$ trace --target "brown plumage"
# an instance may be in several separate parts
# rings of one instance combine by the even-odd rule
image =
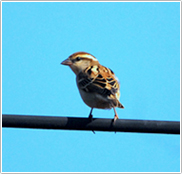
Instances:
[[[115,113],[114,121],[119,118],[116,112],[115,107],[124,108],[124,106],[119,102],[120,92],[120,86],[117,78],[112,70],[99,64],[98,60],[92,55],[88,53],[84,52],[78,52],[73,54],[68,58],[60,64],[67,65],[73,70],[73,71],[76,75],[76,80],[79,91],[82,98],[85,103],[90,107],[91,107],[91,111],[89,117],[93,118],[92,117],[92,112],[93,108],[100,108],[102,109],[113,108]]]

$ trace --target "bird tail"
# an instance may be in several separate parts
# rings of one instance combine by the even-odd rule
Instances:
[[[117,107],[124,109],[124,107],[118,100],[118,106]]]

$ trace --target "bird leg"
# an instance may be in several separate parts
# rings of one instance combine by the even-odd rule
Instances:
[[[116,111],[115,107],[113,107],[115,115],[114,118],[113,122],[115,123],[116,120],[119,119],[118,115]]]
[[[93,119],[93,115],[92,114],[93,109],[92,107],[88,118],[91,120]]]
[[[92,121],[93,120],[93,116],[92,113],[93,109],[92,107],[88,118]],[[95,131],[93,130],[92,131],[95,135]]]

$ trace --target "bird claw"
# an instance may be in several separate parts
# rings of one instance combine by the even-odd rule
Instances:
[[[93,116],[92,113],[93,109],[92,107],[88,118],[90,119],[91,122],[93,120]]]
[[[115,115],[113,121],[114,124],[118,118],[119,119],[118,115]]]
[[[119,119],[118,115],[115,115],[113,121],[113,126],[118,118]],[[116,135],[116,131],[114,131],[115,133]]]
[[[91,120],[89,121],[93,121],[92,109],[91,111],[88,118]],[[95,131],[93,130],[92,131],[95,135]]]
[[[89,116],[90,121],[93,121],[93,115],[91,113]],[[92,131],[95,135],[95,131],[93,130]]]
[[[91,113],[88,118],[90,119],[91,122],[93,119],[93,115]]]

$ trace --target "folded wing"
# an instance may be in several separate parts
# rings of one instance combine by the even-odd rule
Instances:
[[[119,83],[116,78],[112,70],[110,70],[110,69],[100,65],[95,65],[85,69],[84,71],[79,73],[77,77],[77,83],[80,88],[86,92],[95,93],[97,93],[101,95],[111,101],[114,107],[119,107],[123,108],[122,104],[119,101],[120,94],[119,89]]]

